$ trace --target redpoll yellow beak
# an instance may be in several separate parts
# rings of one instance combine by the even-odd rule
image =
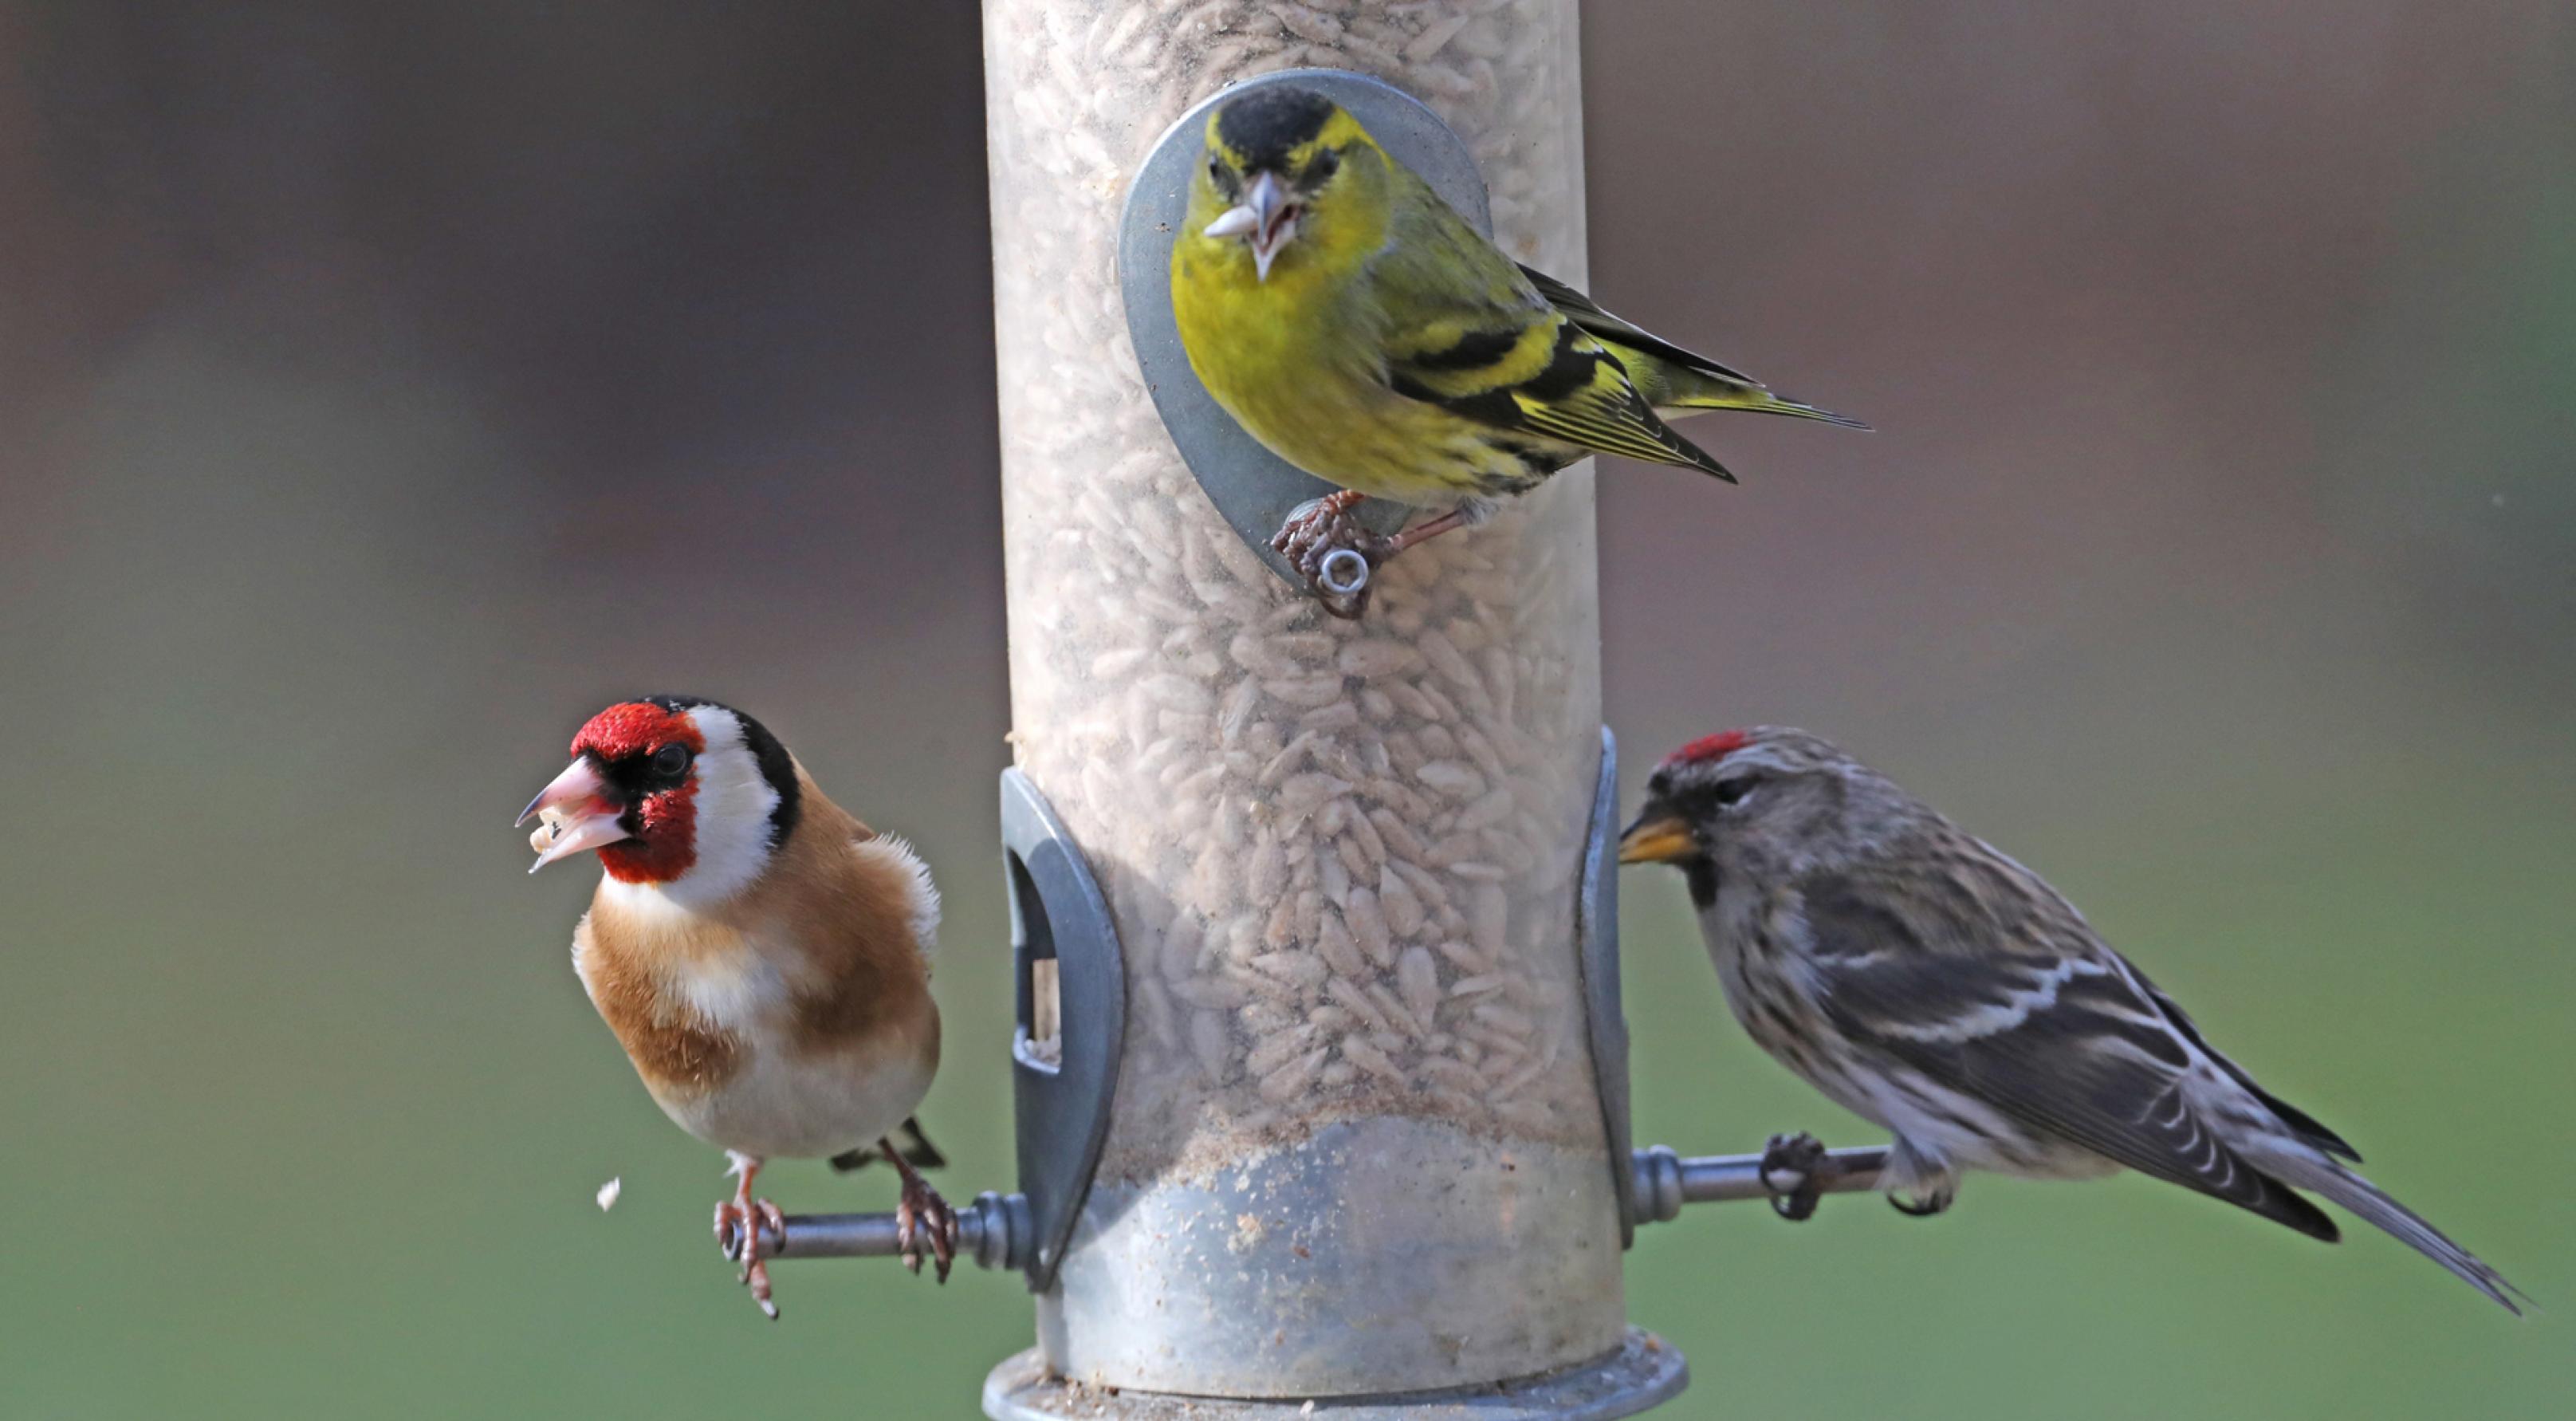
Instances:
[[[1685,820],[1668,812],[1659,812],[1651,805],[1620,837],[1618,861],[1623,865],[1646,863],[1669,863],[1694,856],[1701,851]]]
[[[606,794],[607,785],[587,757],[578,758],[537,795],[513,826],[524,825],[532,815],[543,820],[529,841],[538,856],[529,872],[533,873],[555,860],[632,837],[620,824],[623,807]]]

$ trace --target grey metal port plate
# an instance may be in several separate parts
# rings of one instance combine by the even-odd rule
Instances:
[[[1014,1112],[1020,1189],[1033,1235],[1024,1268],[1032,1292],[1051,1286],[1095,1171],[1108,1131],[1125,1027],[1125,971],[1116,925],[1083,853],[1035,783],[1014,766],[1001,772],[1001,817],[1006,885],[1009,896],[1017,1016],[1013,1046]],[[1036,1051],[1033,963],[1042,958],[1056,961],[1059,1003],[1057,1059],[1046,1060]]]
[[[1641,1413],[1677,1396],[1688,1384],[1688,1366],[1680,1351],[1640,1328],[1630,1327],[1620,1348],[1602,1359],[1537,1378],[1470,1389],[1398,1396],[1285,1401],[1245,1401],[1090,1388],[1047,1376],[1042,1356],[1035,1348],[1005,1360],[988,1375],[981,1398],[985,1414],[997,1421],[1056,1421],[1060,1418],[1114,1418],[1118,1421],[1271,1421],[1275,1418],[1322,1417],[1335,1421],[1608,1421]]]
[[[1297,469],[1258,443],[1208,394],[1191,369],[1176,328],[1169,288],[1170,248],[1187,210],[1189,190],[1203,159],[1207,116],[1220,104],[1263,87],[1293,85],[1319,91],[1346,109],[1391,155],[1418,174],[1481,234],[1492,235],[1488,195],[1467,146],[1426,105],[1382,81],[1361,74],[1329,69],[1297,69],[1263,75],[1230,87],[1192,107],[1160,138],[1133,180],[1121,220],[1118,273],[1132,342],[1144,379],[1176,447],[1222,516],[1279,575],[1302,588],[1306,581],[1268,544],[1290,511],[1300,504],[1333,491],[1335,486]],[[1354,515],[1379,533],[1394,533],[1414,511],[1404,505],[1371,498]]]
[[[1614,732],[1604,724],[1595,795],[1581,868],[1577,913],[1578,972],[1585,1002],[1587,1032],[1598,1099],[1601,1105],[1623,1248],[1633,1246],[1638,1209],[1632,1153],[1631,1095],[1628,1034],[1623,1012],[1618,933],[1617,791],[1617,748]]]

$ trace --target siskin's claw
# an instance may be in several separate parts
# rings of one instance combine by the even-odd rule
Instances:
[[[1363,500],[1359,494],[1345,490],[1306,503],[1293,510],[1269,544],[1298,570],[1329,614],[1346,620],[1360,618],[1368,604],[1375,569],[1396,549],[1394,542],[1365,528],[1350,513]]]

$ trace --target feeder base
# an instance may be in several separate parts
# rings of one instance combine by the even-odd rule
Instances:
[[[1120,1421],[1254,1421],[1329,1414],[1333,1421],[1607,1421],[1644,1412],[1678,1395],[1688,1385],[1687,1363],[1678,1349],[1631,1325],[1619,1350],[1595,1361],[1519,1381],[1459,1390],[1325,1399],[1249,1401],[1124,1390],[1114,1392],[1049,1376],[1040,1350],[1033,1348],[1002,1361],[987,1377],[982,1396],[983,1412],[994,1421],[1054,1421],[1058,1418],[1116,1418]]]

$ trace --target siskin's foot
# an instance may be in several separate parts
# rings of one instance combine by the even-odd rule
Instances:
[[[920,1271],[925,1243],[934,1262],[937,1280],[944,1283],[949,1276],[959,1243],[960,1221],[953,1207],[898,1154],[887,1148],[884,1157],[894,1164],[903,1178],[896,1213],[899,1253],[908,1268],[916,1274]]]
[[[1294,508],[1270,544],[1297,568],[1330,614],[1352,620],[1365,612],[1376,567],[1396,549],[1394,542],[1365,528],[1350,513],[1364,498],[1351,490],[1342,490]]]
[[[1909,1198],[1902,1198],[1892,1192],[1886,1196],[1891,1207],[1900,1213],[1910,1217],[1932,1217],[1944,1212],[1954,1203],[1955,1193],[1948,1189],[1937,1189]]]
[[[1824,1146],[1810,1133],[1802,1132],[1772,1135],[1759,1163],[1759,1175],[1777,1215],[1791,1221],[1804,1221],[1814,1215],[1821,1195],[1818,1176],[1828,1157]]]

